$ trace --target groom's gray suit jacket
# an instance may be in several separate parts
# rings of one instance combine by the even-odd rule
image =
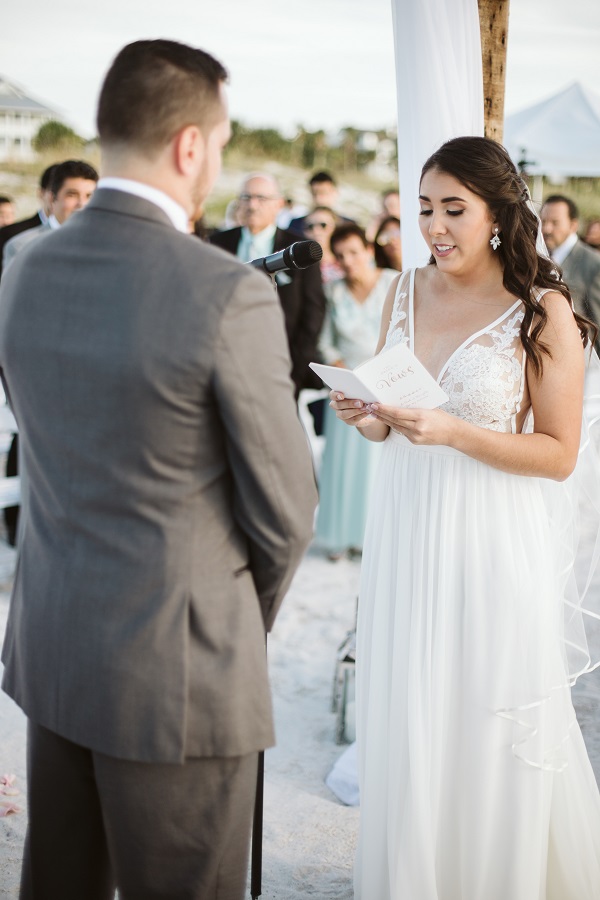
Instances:
[[[0,292],[0,367],[20,429],[28,485],[23,511],[23,531],[3,656],[6,667],[3,686],[33,721],[77,743],[112,756],[141,761],[180,762],[187,756],[235,756],[263,748],[274,741],[263,634],[271,625],[311,534],[316,492],[306,438],[297,417],[281,310],[268,280],[225,253],[175,230],[165,214],[151,202],[118,191],[99,189],[88,206],[60,229],[22,250],[6,274]]]

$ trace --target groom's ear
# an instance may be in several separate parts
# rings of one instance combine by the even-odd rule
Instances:
[[[179,174],[187,176],[194,176],[202,164],[205,156],[206,148],[205,139],[202,131],[197,125],[188,125],[175,135],[172,145],[173,151],[173,162]]]

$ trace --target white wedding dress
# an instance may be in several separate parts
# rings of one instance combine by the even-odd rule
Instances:
[[[385,442],[368,521],[362,569],[357,641],[357,718],[361,819],[355,878],[356,900],[598,900],[600,896],[600,796],[569,696],[572,677],[591,666],[584,631],[585,614],[574,594],[569,524],[563,503],[573,504],[566,487],[544,479],[506,474],[444,446],[415,446],[399,433],[391,433]],[[480,426],[502,432],[514,432],[524,393],[524,355],[519,335],[525,307],[518,301],[501,317],[463,343],[445,364],[438,380],[450,398],[444,409]],[[386,346],[405,340],[414,347],[413,319],[414,274],[410,272],[399,283]]]

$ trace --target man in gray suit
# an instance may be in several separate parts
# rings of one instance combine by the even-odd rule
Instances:
[[[551,195],[545,201],[541,211],[542,230],[546,245],[553,259],[561,266],[564,280],[568,286],[577,312],[591,319],[600,326],[600,255],[578,238],[579,215],[577,207],[571,199],[562,195]]]
[[[307,442],[297,418],[281,309],[266,277],[185,233],[218,175],[222,149],[229,136],[223,66],[206,53],[167,40],[128,44],[112,63],[100,95],[98,122],[105,175],[89,205],[59,229],[22,251],[6,274],[0,292],[0,367],[21,432],[28,483],[23,506],[22,540],[3,655],[6,668],[3,686],[28,715],[29,822],[21,894],[27,900],[108,900],[117,886],[122,899],[239,900],[243,897],[258,751],[274,742],[264,635],[270,627],[311,534],[316,493]]]

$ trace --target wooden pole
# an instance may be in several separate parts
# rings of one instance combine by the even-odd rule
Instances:
[[[485,136],[501,142],[503,135],[505,83],[509,8],[510,0],[478,0],[482,53],[484,104],[484,132]]]

